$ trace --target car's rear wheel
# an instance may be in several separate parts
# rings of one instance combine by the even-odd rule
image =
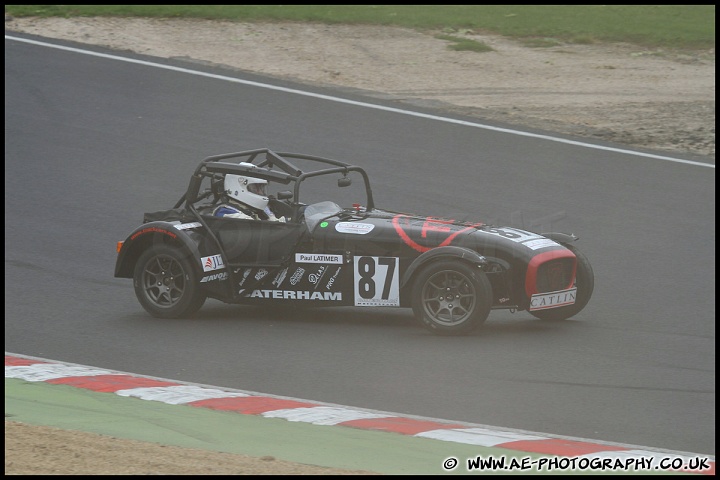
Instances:
[[[535,317],[543,320],[558,321],[565,320],[574,316],[584,309],[591,297],[594,289],[594,273],[591,265],[587,257],[575,247],[571,245],[563,245],[573,252],[577,259],[577,264],[575,285],[577,289],[576,296],[576,302],[572,305],[552,309],[529,312]]]
[[[485,273],[467,263],[456,260],[444,260],[431,263],[420,271],[415,279],[412,296],[412,305],[415,316],[425,327],[436,334],[449,335],[457,335],[469,333],[481,326],[488,317],[492,304],[492,287]]]
[[[200,291],[196,275],[189,260],[188,256],[178,249],[164,245],[157,245],[149,248],[139,258],[134,271],[134,286],[136,295],[140,303],[147,312],[158,318],[177,318],[192,315],[204,304],[206,297]]]

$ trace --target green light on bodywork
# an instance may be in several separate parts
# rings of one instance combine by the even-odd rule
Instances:
[[[326,228],[328,226],[328,222],[321,222],[320,226],[322,227],[320,228]]]

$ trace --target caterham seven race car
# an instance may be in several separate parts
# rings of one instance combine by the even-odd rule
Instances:
[[[425,327],[438,334],[454,335],[471,332],[485,322],[492,308],[528,312],[539,319],[562,320],[574,316],[586,306],[593,292],[594,274],[588,259],[575,247],[576,236],[563,233],[534,233],[516,228],[410,214],[376,208],[367,172],[361,167],[332,159],[296,153],[277,153],[267,148],[212,156],[201,161],[192,176],[186,191],[171,209],[144,214],[144,222],[119,244],[114,277],[132,278],[137,299],[147,312],[158,318],[176,318],[194,314],[209,297],[232,304],[282,304],[315,306],[408,307]],[[269,189],[256,192],[275,216],[272,220],[251,218],[242,214],[217,216],[231,189],[229,179],[256,179]]]

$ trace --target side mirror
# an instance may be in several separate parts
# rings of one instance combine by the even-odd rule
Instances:
[[[294,194],[290,191],[281,191],[277,193],[277,199],[279,200],[283,200],[292,199]]]
[[[340,188],[349,186],[352,184],[352,180],[350,178],[346,177],[339,178],[337,183]]]

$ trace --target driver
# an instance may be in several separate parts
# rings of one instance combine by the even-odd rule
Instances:
[[[224,180],[224,202],[217,206],[213,211],[214,216],[230,218],[277,221],[286,222],[284,215],[278,219],[268,206],[269,200],[267,193],[267,180],[254,177],[228,174]],[[243,162],[239,165],[253,166],[251,164]]]

